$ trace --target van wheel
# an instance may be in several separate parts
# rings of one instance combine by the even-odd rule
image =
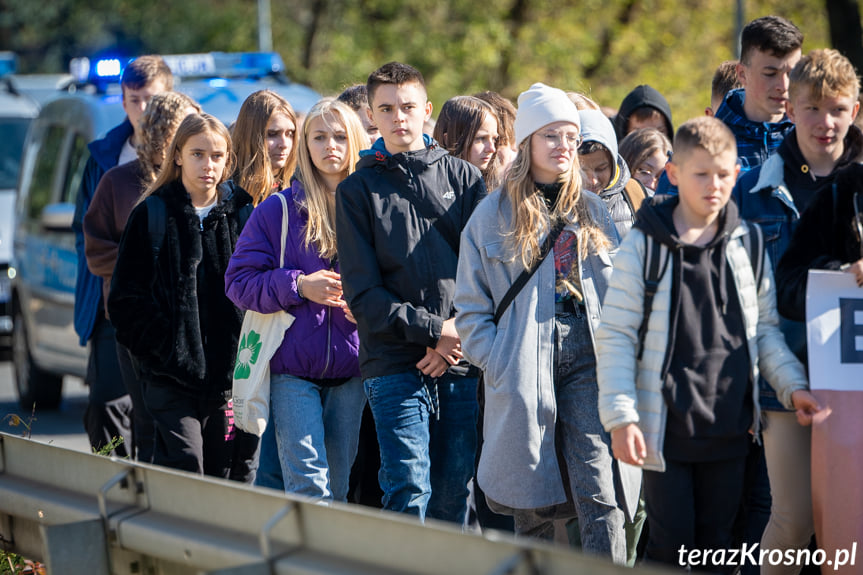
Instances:
[[[45,371],[38,367],[31,356],[24,318],[16,304],[14,313],[12,351],[16,386],[19,398],[20,407],[29,413],[33,408],[42,410],[59,408],[62,397],[62,377]]]

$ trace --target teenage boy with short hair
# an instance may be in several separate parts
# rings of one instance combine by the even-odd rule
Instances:
[[[357,322],[360,338],[360,365],[366,391],[375,421],[382,461],[379,477],[386,509],[463,523],[466,511],[467,483],[473,475],[476,446],[476,370],[462,361],[459,338],[454,326],[454,294],[460,232],[486,191],[479,169],[453,157],[422,132],[432,110],[421,73],[410,66],[392,61],[370,74],[367,85],[371,118],[382,134],[369,151],[363,153],[356,170],[338,186],[336,197],[338,250],[345,298]]]
[[[615,131],[620,142],[627,134],[637,129],[650,127],[657,129],[670,139],[674,133],[670,106],[664,96],[651,86],[644,84],[636,87],[624,98],[614,119]]]
[[[734,60],[728,60],[722,62],[717,68],[712,79],[711,86],[711,105],[705,109],[705,115],[714,116],[724,100],[728,92],[741,87],[740,81],[737,73],[738,61]]]
[[[723,121],[735,135],[741,171],[745,172],[764,162],[772,151],[776,149],[794,124],[787,118],[785,108],[788,96],[788,75],[801,56],[803,34],[792,22],[777,16],[765,16],[752,21],[744,27],[741,37],[741,57],[736,69],[742,88],[730,91],[715,113],[715,117]]]
[[[372,122],[369,113],[369,107],[366,84],[356,84],[346,88],[336,99],[350,106],[353,111],[357,113],[368,136],[370,141],[370,145],[374,143],[380,136],[380,131]]]
[[[733,193],[743,218],[759,223],[764,230],[771,261],[775,267],[786,251],[801,216],[820,194],[830,194],[838,170],[858,160],[863,149],[863,132],[853,124],[859,109],[859,81],[852,63],[837,50],[811,50],[791,71],[787,114],[796,126],[763,165],[741,177]],[[784,410],[772,391],[761,381],[760,398],[765,420],[764,446],[773,500],[770,520],[761,539],[763,548],[778,549],[805,548],[814,531],[810,493],[810,474],[797,472],[810,467],[810,430],[796,425],[795,413]],[[782,317],[780,325],[788,345],[802,362],[806,363],[806,327],[804,322]],[[794,566],[762,566],[762,573],[794,573]],[[787,286],[777,285],[781,293]]]
[[[76,249],[78,261],[75,295],[74,326],[82,346],[90,342],[89,360],[85,380],[90,389],[84,423],[92,448],[99,449],[116,437],[123,437],[125,441],[112,452],[121,457],[132,456],[131,414],[132,404],[122,380],[113,328],[105,316],[102,285],[102,279],[90,272],[86,262],[83,220],[101,177],[111,168],[137,159],[136,146],[140,122],[147,104],[155,94],[173,89],[173,78],[170,69],[160,56],[149,55],[136,58],[125,67],[121,78],[122,104],[127,117],[121,124],[110,130],[104,138],[91,142],[88,146],[90,152],[76,200],[76,207],[72,226],[76,235]]]
[[[596,336],[600,418],[611,435],[614,454],[622,462],[644,466],[644,491],[650,528],[647,558],[681,567],[679,549],[727,549],[732,547],[732,528],[740,500],[751,429],[758,431],[759,419],[757,378],[760,372],[775,386],[784,404],[802,410],[808,417],[819,408],[808,390],[803,367],[787,347],[778,327],[772,269],[765,264],[760,282],[750,260],[746,235],[758,233],[740,220],[734,203],[729,201],[739,167],[733,134],[718,120],[705,116],[684,123],[674,138],[674,158],[667,166],[670,180],[680,190],[677,196],[655,199],[641,208],[635,225],[621,245],[603,307],[603,320]],[[648,243],[657,242],[669,263],[660,276],[651,307],[645,314],[645,261]],[[647,331],[640,333],[643,320]]]

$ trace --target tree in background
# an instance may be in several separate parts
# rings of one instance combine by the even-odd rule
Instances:
[[[346,85],[365,80],[369,72],[389,60],[404,60],[424,71],[432,100],[439,107],[449,96],[493,88],[512,98],[536,81],[587,93],[602,104],[615,108],[635,85],[647,82],[666,95],[678,120],[700,114],[709,101],[711,75],[721,61],[735,57],[734,3],[697,0],[486,0],[479,2],[453,0],[272,0],[273,44],[285,60],[289,76],[326,94],[336,94]],[[70,58],[119,48],[131,54],[256,50],[256,5],[249,0],[186,0],[182,2],[123,0],[60,0],[0,0],[0,49],[18,51],[24,72],[58,72],[64,70]],[[861,36],[858,0],[751,0],[746,3],[746,20],[775,12],[796,22],[806,36],[804,50],[832,45],[844,51],[860,68]]]

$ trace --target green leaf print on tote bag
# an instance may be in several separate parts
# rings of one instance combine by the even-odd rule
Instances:
[[[233,405],[234,425],[243,430],[261,437],[267,424],[269,413],[270,379],[269,362],[283,341],[286,332],[294,320],[294,316],[283,310],[268,315],[249,310],[245,312],[233,375],[232,401]],[[284,254],[288,228],[288,216],[287,201],[281,193],[276,193],[282,203],[281,253],[279,263],[280,268],[284,266]]]

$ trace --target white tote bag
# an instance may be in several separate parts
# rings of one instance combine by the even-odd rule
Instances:
[[[270,395],[270,360],[283,341],[286,331],[293,323],[295,317],[284,310],[269,314],[263,314],[247,309],[244,317],[233,375],[232,403],[233,407],[234,425],[243,430],[261,437],[267,424],[269,415]],[[286,198],[280,193],[276,193],[282,203],[281,249],[279,267],[284,267],[285,246],[288,230],[288,210]]]

